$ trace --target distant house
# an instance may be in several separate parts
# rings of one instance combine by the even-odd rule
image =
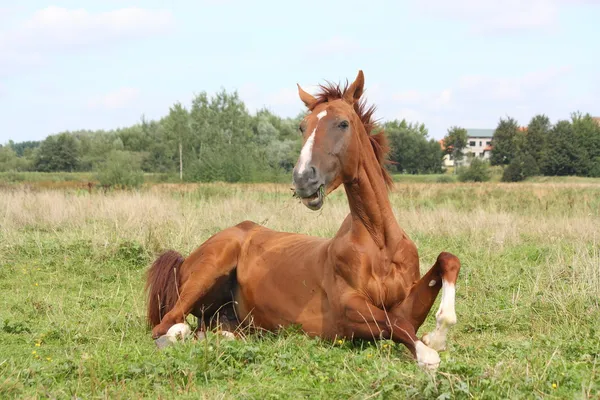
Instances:
[[[465,156],[463,158],[459,163],[461,165],[466,165],[470,164],[470,158],[477,157],[484,159],[489,159],[492,147],[491,146],[491,140],[496,129],[467,129],[467,145],[463,152]],[[452,155],[450,154],[444,156],[444,167],[450,167],[456,165]],[[439,142],[442,149],[446,149],[442,138]]]
[[[599,125],[600,125],[600,117],[592,117],[593,120]]]

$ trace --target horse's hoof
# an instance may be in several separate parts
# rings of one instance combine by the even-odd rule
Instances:
[[[423,342],[419,341],[416,345],[416,353],[418,365],[423,368],[430,370],[435,370],[439,367],[440,363],[440,359],[439,355],[437,351],[425,345]]]
[[[191,330],[189,326],[187,324],[183,323],[179,323],[174,325],[168,330],[166,334],[167,336],[171,336],[177,339],[180,338],[180,339],[184,339],[191,334]]]
[[[231,332],[227,331],[221,331],[220,334],[225,338],[229,340],[233,340],[235,339],[235,335]]]
[[[176,338],[173,336],[168,335],[164,335],[155,340],[155,342],[156,346],[160,349],[162,349],[171,345],[176,342]]]

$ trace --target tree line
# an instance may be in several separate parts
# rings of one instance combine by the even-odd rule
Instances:
[[[40,141],[10,142],[0,147],[0,171],[81,172],[96,171],[100,179],[139,182],[143,182],[143,173],[155,173],[166,180],[247,182],[266,181],[288,181],[302,145],[302,138],[298,128],[303,112],[292,118],[282,118],[263,108],[251,115],[236,91],[230,93],[222,90],[209,97],[205,91],[195,96],[188,107],[178,102],[171,106],[165,116],[157,120],[142,119],[132,126],[106,131],[79,130],[62,132],[51,135]],[[600,176],[600,126],[590,114],[572,113],[570,120],[560,120],[554,125],[546,115],[535,115],[524,130],[512,117],[500,118],[493,137],[490,164],[503,166],[503,181],[518,181],[534,175],[563,175]],[[430,134],[424,124],[393,120],[380,124],[388,136],[390,147],[388,168],[393,172],[412,174],[444,173],[443,160],[444,154],[452,154],[457,161],[466,156],[467,130],[458,126],[449,127],[442,147]],[[477,159],[476,168],[484,168]]]
[[[521,181],[531,176],[562,176],[571,175],[589,177],[600,177],[600,121],[596,120],[588,113],[574,112],[569,120],[560,120],[553,124],[545,114],[535,115],[524,128],[513,117],[500,118],[491,140],[490,165],[502,167],[502,180],[510,182]],[[452,155],[456,161],[472,155],[466,154],[467,139],[467,129],[455,126],[449,129],[444,139],[444,152]],[[483,171],[480,160],[474,158],[476,169]]]
[[[195,96],[188,107],[178,102],[171,106],[167,115],[157,120],[147,120],[143,117],[133,126],[106,131],[79,130],[62,132],[52,135],[41,141],[10,142],[0,148],[0,171],[80,172],[97,171],[100,177],[122,174],[119,170],[134,171],[138,177],[142,173],[156,173],[170,180],[243,182],[264,181],[288,181],[302,145],[302,137],[297,127],[305,113],[299,113],[295,118],[282,118],[263,108],[252,115],[236,91],[230,93],[222,90],[209,97],[205,91]],[[437,141],[431,138],[424,124],[394,120],[381,124],[387,133],[390,144],[390,169],[395,172],[417,174],[442,172],[443,153]]]

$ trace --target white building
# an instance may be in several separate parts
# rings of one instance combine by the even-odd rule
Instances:
[[[463,151],[464,157],[459,163],[459,165],[469,165],[471,158],[476,157],[489,160],[491,151],[491,142],[495,129],[467,129],[467,146]],[[444,155],[444,167],[450,167],[455,166],[455,161],[452,155]],[[440,145],[444,148],[443,140],[440,140]]]

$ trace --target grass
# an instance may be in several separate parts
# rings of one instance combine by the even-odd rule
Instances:
[[[247,218],[276,229],[331,237],[348,211],[342,190],[332,193],[321,212],[311,212],[292,197],[288,185],[156,184],[137,192],[88,193],[82,190],[13,187],[0,192],[0,392],[0,398],[343,398],[354,399],[377,398],[599,398],[600,386],[600,186],[595,181],[582,183],[560,182],[505,184],[397,183],[391,199],[398,221],[418,246],[424,272],[442,250],[452,251],[463,261],[456,299],[458,322],[449,335],[449,350],[441,354],[442,364],[435,374],[419,370],[404,347],[390,342],[330,342],[308,338],[292,326],[279,334],[254,334],[233,342],[211,335],[201,343],[184,343],[158,352],[144,320],[143,273],[157,252],[168,247],[186,254],[212,234]],[[439,298],[420,334],[432,329]]]

